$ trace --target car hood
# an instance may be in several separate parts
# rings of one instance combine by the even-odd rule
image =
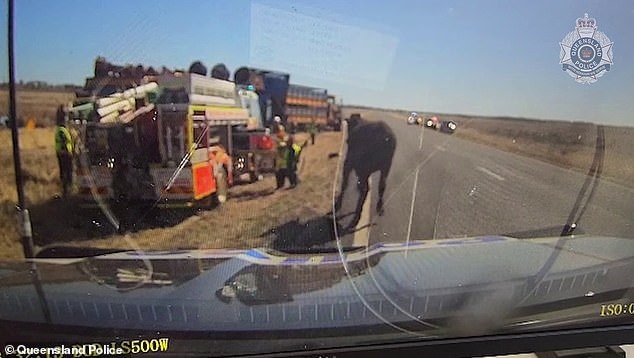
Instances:
[[[283,330],[339,328],[382,325],[413,332],[446,330],[452,327],[466,327],[463,318],[479,322],[480,329],[518,327],[545,312],[566,311],[561,320],[588,318],[588,312],[570,315],[571,308],[593,306],[593,318],[598,316],[596,303],[615,296],[621,297],[629,292],[634,278],[634,240],[618,238],[588,236],[559,238],[520,239],[492,236],[450,240],[414,241],[408,244],[380,244],[345,253],[288,255],[267,249],[170,251],[142,253],[130,251],[78,259],[36,259],[26,262],[6,262],[0,265],[0,320],[7,321],[108,328],[214,332],[250,332]],[[540,317],[540,325],[552,323]]]

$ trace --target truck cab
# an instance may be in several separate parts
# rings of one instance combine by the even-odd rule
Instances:
[[[247,183],[253,182],[261,179],[263,174],[275,171],[275,155],[273,139],[271,135],[270,130],[264,127],[265,119],[262,117],[259,96],[254,90],[253,86],[244,86],[244,88],[239,89],[237,93],[242,107],[248,111],[251,121],[247,126],[242,125],[234,126],[232,129],[230,153],[233,161],[233,166],[234,178],[236,182]]]

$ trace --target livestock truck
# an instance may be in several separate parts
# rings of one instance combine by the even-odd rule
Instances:
[[[315,123],[320,129],[328,129],[338,131],[341,129],[341,112],[339,107],[336,102],[336,97],[328,94],[326,89],[312,87],[300,85],[290,84],[288,92],[286,113],[288,122],[294,127],[304,131],[311,123]]]
[[[287,120],[290,126],[304,131],[312,122],[319,127],[325,127],[328,123],[328,117],[329,107],[327,89],[316,88],[302,85],[291,84],[288,89],[286,113]]]

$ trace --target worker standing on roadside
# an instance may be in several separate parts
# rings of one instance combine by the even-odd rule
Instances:
[[[282,139],[286,132],[285,128],[281,121],[281,117],[276,115],[275,117],[274,115],[274,127],[273,129],[278,138]]]
[[[226,202],[228,193],[228,188],[233,184],[232,162],[230,157],[222,145],[218,144],[218,145],[210,147],[209,158],[213,165],[213,172],[216,183],[216,190],[218,202],[222,204],[222,203]]]
[[[296,187],[298,183],[297,169],[302,149],[307,145],[308,141],[307,141],[301,146],[295,143],[292,135],[287,134],[277,140],[276,167],[276,189],[281,189],[284,185],[287,177],[289,180],[291,189]]]
[[[63,198],[68,196],[72,183],[73,169],[73,163],[72,158],[74,149],[73,148],[73,142],[71,134],[65,123],[65,115],[63,107],[60,105],[57,110],[56,119],[57,125],[55,131],[55,148],[59,166],[60,180],[62,186]]]
[[[288,136],[285,136],[277,141],[275,165],[276,170],[275,174],[276,178],[276,190],[281,189],[284,185],[285,180],[289,175],[288,167],[289,161],[288,162],[289,157]]]
[[[318,129],[314,119],[311,119],[311,121],[308,128],[308,131],[310,135],[311,139],[311,144],[314,145],[315,145],[315,139]]]
[[[288,142],[288,175],[290,183],[292,188],[296,187],[298,183],[297,170],[298,164],[300,159],[300,155],[303,147],[295,143],[293,136],[290,136]]]
[[[267,150],[272,150],[274,146],[274,144],[273,140],[271,136],[270,129],[266,128],[265,130],[265,134],[260,138],[260,141],[258,145],[258,149]]]

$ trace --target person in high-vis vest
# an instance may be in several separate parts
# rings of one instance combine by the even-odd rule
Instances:
[[[216,182],[216,191],[218,202],[222,204],[227,200],[228,189],[232,184],[233,180],[232,165],[232,160],[222,145],[217,145],[210,148],[210,159],[213,164],[213,172]]]
[[[55,131],[55,147],[58,163],[63,195],[65,198],[69,193],[72,185],[73,173],[73,154],[74,150],[73,143],[73,139],[69,130],[65,124],[65,116],[63,106],[59,106],[57,113],[57,125]]]
[[[285,183],[285,179],[288,178],[290,183],[290,188],[296,187],[298,182],[297,177],[297,164],[302,148],[302,147],[294,143],[293,137],[288,135],[278,142],[276,162],[276,179],[277,189],[281,189]]]
[[[300,159],[300,155],[303,147],[294,142],[294,137],[290,135],[288,143],[289,147],[288,160],[288,175],[290,183],[292,188],[296,187],[298,183],[298,178],[297,174],[298,164]],[[305,146],[307,142],[303,145]]]
[[[315,145],[315,141],[316,135],[319,129],[314,119],[311,119],[311,121],[308,127],[308,131],[311,139],[311,145]]]
[[[288,136],[287,136],[277,141],[276,154],[276,158],[275,162],[276,170],[275,177],[276,175],[276,189],[280,189],[284,186],[285,180],[288,176],[288,158],[289,154],[288,145]]]

